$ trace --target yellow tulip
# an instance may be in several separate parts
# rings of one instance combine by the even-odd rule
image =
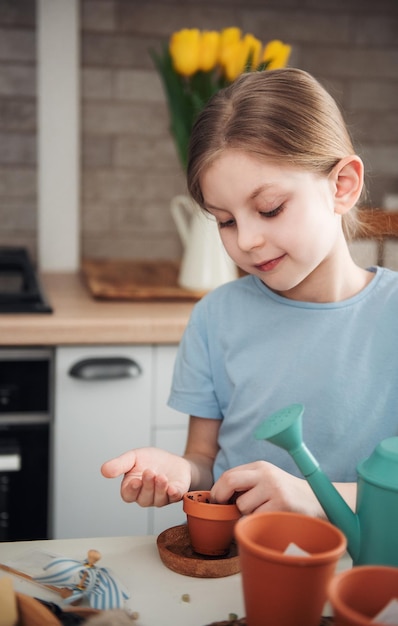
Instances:
[[[230,28],[222,31],[220,45],[220,63],[223,69],[225,76],[230,83],[240,74],[244,71],[251,56],[251,63],[249,69],[257,67],[260,61],[262,43],[251,34],[246,34],[241,40],[241,31],[237,28]]]
[[[242,33],[240,28],[238,27],[229,27],[222,29],[220,34],[221,40],[221,44],[239,41],[241,38]]]
[[[223,62],[222,66],[224,75],[229,82],[232,82],[243,71],[245,63],[245,58],[243,49],[242,40],[234,43],[230,43],[229,45],[224,47],[223,56]]]
[[[259,65],[262,46],[261,41],[256,38],[251,34],[246,34],[242,41],[243,49],[242,53],[245,57],[244,64],[246,64],[250,54],[251,56],[251,62],[250,69],[255,68]]]
[[[174,68],[179,74],[186,76],[191,76],[199,69],[200,33],[199,29],[182,29],[172,35],[170,39],[169,48]]]
[[[236,27],[230,27],[222,30],[220,34],[219,62],[223,67],[226,61],[226,57],[230,57],[230,49],[240,42],[241,38],[241,29]]]
[[[230,83],[245,70],[250,56],[252,57],[251,63],[249,69],[251,69],[258,66],[260,59],[261,49],[262,45],[260,41],[256,39],[251,35],[247,35],[241,40],[232,42],[224,46],[223,57],[223,71],[225,76]]]
[[[200,38],[199,61],[199,69],[206,72],[212,70],[216,65],[218,60],[220,43],[220,33],[216,31],[203,31]]]
[[[273,40],[268,43],[265,48],[263,54],[262,61],[266,61],[270,63],[267,66],[267,70],[273,69],[277,69],[285,67],[288,61],[291,51],[291,45],[285,44],[279,40]]]

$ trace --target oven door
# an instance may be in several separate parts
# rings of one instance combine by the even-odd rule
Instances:
[[[48,522],[49,516],[49,477],[50,431],[52,424],[52,413],[51,382],[53,375],[53,350],[44,348],[0,348],[0,541],[47,539],[49,534]]]
[[[0,424],[0,541],[44,539],[48,538],[48,476],[49,424],[37,424],[29,423],[8,425]]]

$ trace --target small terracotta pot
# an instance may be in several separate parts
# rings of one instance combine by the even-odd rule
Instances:
[[[188,531],[192,548],[197,553],[209,556],[225,556],[229,551],[234,535],[234,529],[236,521],[242,516],[236,504],[216,504],[210,503],[210,491],[192,491],[185,494],[183,498],[183,509],[187,516]]]
[[[240,561],[245,605],[247,626],[318,626],[327,596],[328,585],[334,573],[337,562],[346,549],[346,539],[341,531],[330,523],[316,518],[291,512],[258,512],[243,518],[236,524],[235,531]],[[286,549],[292,542],[308,554],[298,555],[285,554]]]
[[[388,603],[392,599],[398,597],[398,568],[386,566],[364,565],[343,572],[335,576],[329,585],[328,594],[334,613],[334,623],[338,626],[368,626],[375,623],[373,619]]]

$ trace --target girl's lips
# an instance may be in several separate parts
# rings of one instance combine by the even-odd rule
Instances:
[[[285,256],[285,254],[274,259],[255,265],[256,269],[261,270],[259,271],[267,272],[274,269],[283,260]]]

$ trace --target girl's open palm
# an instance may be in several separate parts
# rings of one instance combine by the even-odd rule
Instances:
[[[124,475],[121,485],[121,495],[123,500],[127,502],[135,502],[144,507],[153,506],[160,507],[181,500],[184,494],[189,488],[191,481],[191,464],[182,457],[154,447],[147,447],[131,450],[105,463],[100,468],[104,477],[113,478]]]

